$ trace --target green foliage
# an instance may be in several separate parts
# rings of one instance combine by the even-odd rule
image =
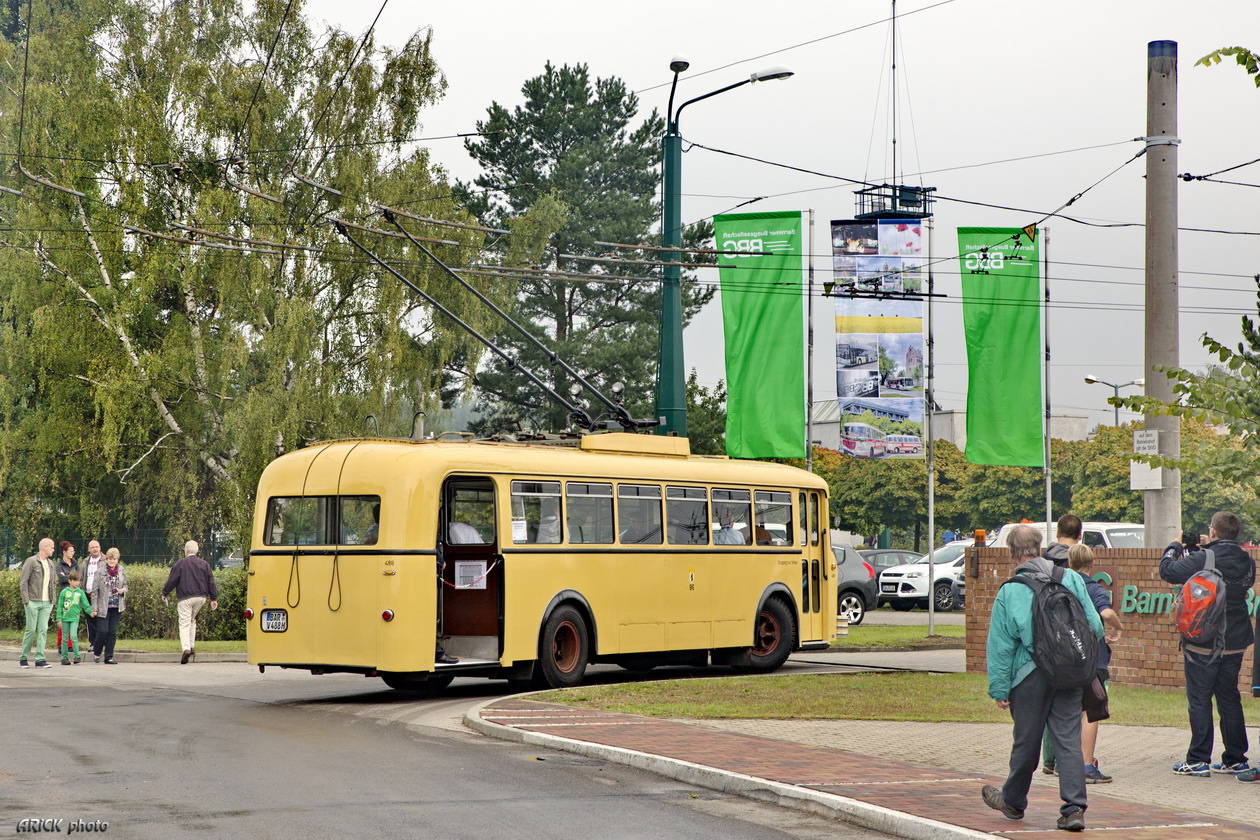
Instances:
[[[626,405],[635,417],[651,416],[660,305],[659,273],[646,266],[617,261],[651,261],[659,258],[654,250],[611,249],[596,242],[649,243],[658,218],[659,140],[665,130],[662,118],[654,111],[638,122],[638,99],[619,78],[591,78],[586,65],[556,67],[547,62],[541,75],[528,79],[521,88],[525,103],[510,110],[494,101],[477,127],[482,136],[466,140],[466,148],[484,169],[472,185],[459,185],[469,208],[490,226],[511,229],[515,235],[523,219],[529,219],[538,244],[525,259],[519,247],[498,255],[503,267],[518,270],[514,280],[516,321],[536,328],[536,335],[604,392],[615,380],[626,384]],[[496,358],[476,374],[481,417],[473,431],[493,432],[516,426],[557,429],[568,425],[564,412],[510,366]],[[570,383],[563,371],[501,324],[494,335],[500,346],[515,348],[522,364],[546,379],[553,390],[565,395]],[[711,298],[713,292],[683,284],[685,323]],[[712,235],[712,225],[702,222],[684,233],[684,246],[695,247]],[[470,380],[475,366],[467,365],[464,372]]]
[[[359,34],[311,30],[297,2],[282,28],[286,2],[88,0],[33,6],[27,83],[0,85],[0,131],[30,172],[84,194],[81,198],[15,174],[4,181],[23,195],[0,193],[0,215],[6,220],[0,263],[0,522],[13,527],[20,545],[49,533],[110,533],[133,527],[166,527],[178,534],[248,535],[257,476],[272,458],[306,440],[339,436],[360,428],[361,417],[410,418],[412,410],[433,408],[446,365],[456,358],[474,366],[480,350],[339,238],[323,216],[381,225],[373,206],[418,204],[429,217],[460,218],[446,185],[423,151],[402,143],[418,129],[421,111],[441,96],[446,83],[431,56],[431,34],[417,33],[395,52],[367,42],[358,60]],[[396,240],[356,230],[355,235],[479,326],[481,307]],[[477,253],[479,233],[407,222],[417,235],[458,242],[437,251],[458,266]],[[26,43],[0,39],[0,60],[11,69],[26,66]],[[342,191],[342,198],[294,180],[293,171]],[[241,248],[251,238],[277,244]]]
[[[687,381],[687,401],[688,435],[691,452],[695,454],[725,455],[726,391],[724,381],[720,380],[711,391],[699,385],[696,371],[693,367]]]
[[[169,568],[147,565],[128,565],[126,569],[128,584],[125,609],[120,619],[119,639],[135,638],[178,639],[178,621],[175,600],[166,606],[161,599],[161,590],[169,574]],[[211,612],[208,603],[198,616],[198,638],[208,640],[241,640],[245,638],[244,610],[246,603],[247,572],[241,568],[214,571],[219,594],[219,609]],[[25,625],[25,614],[18,590],[20,570],[0,571],[0,628],[21,631]]]
[[[1226,57],[1231,56],[1235,59],[1236,63],[1244,68],[1246,73],[1255,77],[1254,81],[1257,87],[1260,87],[1260,57],[1255,53],[1243,47],[1228,47],[1217,50],[1202,57],[1195,62],[1196,66],[1201,65],[1209,67],[1214,64],[1218,64]]]
[[[1221,508],[1233,510],[1253,526],[1243,533],[1254,533],[1254,523],[1260,523],[1260,501],[1253,489],[1255,476],[1260,472],[1260,381],[1260,331],[1254,318],[1245,314],[1241,316],[1242,339],[1235,348],[1228,347],[1205,334],[1201,340],[1204,347],[1222,363],[1197,372],[1175,367],[1158,368],[1172,381],[1172,401],[1164,402],[1148,396],[1127,397],[1111,401],[1126,408],[1159,416],[1175,416],[1182,419],[1183,445],[1180,458],[1143,457],[1139,460],[1159,466],[1182,469],[1184,500],[1191,496],[1186,484],[1187,476],[1202,475],[1209,490],[1220,494]],[[1214,438],[1187,436],[1189,423],[1215,424],[1226,432],[1226,436]],[[1205,510],[1194,510],[1189,517],[1183,504],[1183,526],[1203,527]],[[1257,276],[1257,307],[1260,311],[1260,276]]]

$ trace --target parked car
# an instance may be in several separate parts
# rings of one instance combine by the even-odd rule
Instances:
[[[847,546],[837,545],[832,547],[837,565],[837,586],[838,590],[837,617],[846,619],[851,626],[861,624],[867,610],[875,607],[877,602],[876,575],[874,567],[864,559],[859,551]]]
[[[1092,548],[1106,547],[1113,548],[1144,548],[1144,525],[1134,523],[1102,522],[1083,522],[1081,542]],[[996,537],[988,544],[997,547],[1005,547],[1010,534],[1019,523],[1012,523],[1000,527]],[[1051,523],[1049,540],[1045,540],[1046,522],[1025,523],[1043,533],[1043,545],[1056,539],[1057,523]]]
[[[974,544],[974,540],[960,540],[946,544],[929,555],[924,555],[911,563],[885,569],[880,573],[878,602],[891,604],[895,610],[907,611],[917,606],[926,608],[929,592],[933,593],[935,610],[945,612],[960,608],[965,600],[965,584],[964,571],[967,548]]]
[[[922,556],[922,552],[898,549],[859,549],[859,554],[875,568],[877,578],[882,569],[914,562]]]

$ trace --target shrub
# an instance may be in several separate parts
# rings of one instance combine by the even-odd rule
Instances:
[[[161,590],[169,574],[169,568],[150,565],[128,565],[124,564],[128,580],[128,592],[119,627],[119,639],[135,638],[178,639],[178,618],[174,599],[168,606],[162,603]],[[219,609],[213,612],[206,606],[198,616],[198,636],[206,640],[242,640],[246,637],[243,613],[245,607],[247,572],[242,569],[226,569],[213,572],[219,593]],[[0,628],[22,631],[25,625],[25,613],[18,590],[20,570],[0,571]]]

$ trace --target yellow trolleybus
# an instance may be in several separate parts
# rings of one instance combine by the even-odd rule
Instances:
[[[835,627],[835,566],[828,543],[826,484],[811,473],[783,465],[690,455],[687,439],[613,432],[583,436],[576,446],[458,440],[357,439],[323,442],[281,456],[268,466],[260,481],[251,547],[246,617],[249,661],[256,665],[379,676],[394,689],[440,689],[456,675],[506,678],[518,684],[568,686],[580,683],[589,662],[613,662],[632,669],[672,663],[735,665],[751,671],[773,671],[795,650],[827,648]]]

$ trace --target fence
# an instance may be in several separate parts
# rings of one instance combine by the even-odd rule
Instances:
[[[150,565],[169,566],[182,556],[182,545],[189,537],[173,533],[167,529],[139,529],[101,535],[76,533],[48,535],[57,543],[68,539],[76,548],[76,560],[87,555],[87,542],[92,539],[99,540],[103,552],[110,547],[117,547],[124,562],[129,565]],[[6,527],[0,527],[0,558],[4,558],[4,567],[14,567],[37,551],[37,544],[17,545],[12,530]],[[201,546],[200,555],[215,568],[222,568],[224,560],[232,549],[219,535],[193,536]]]

